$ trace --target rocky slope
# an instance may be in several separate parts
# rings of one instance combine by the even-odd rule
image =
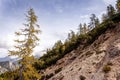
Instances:
[[[109,28],[105,33],[100,36],[99,37],[92,45],[88,46],[87,47],[82,49],[80,45],[77,49],[66,55],[62,59],[58,60],[56,64],[49,67],[45,70],[42,71],[47,77],[50,80],[120,80],[120,23],[114,28]]]
[[[12,62],[8,61],[2,61],[4,62],[0,62],[0,74],[1,74],[7,71],[12,71],[18,68],[18,65]]]

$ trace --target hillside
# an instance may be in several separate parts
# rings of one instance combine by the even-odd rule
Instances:
[[[45,75],[49,75],[46,77],[52,77],[47,80],[119,80],[120,78],[120,60],[119,62],[120,58],[120,22],[118,25],[113,28],[108,28],[105,32],[105,33],[100,35],[97,40],[96,40],[90,45],[86,47],[82,50],[80,45],[76,50],[74,50],[66,55],[61,59],[56,62],[56,64],[49,67],[44,71],[43,71]]]
[[[13,46],[16,48],[13,50],[9,50],[9,54],[12,56],[17,56],[21,59],[15,62],[19,64],[19,68],[16,64],[8,61],[4,62],[0,62],[0,70],[2,74],[0,76],[0,80],[52,80],[120,80],[120,5],[119,7],[120,1],[118,1],[116,5],[116,9],[111,5],[107,6],[107,11],[106,13],[102,15],[102,20],[100,21],[98,17],[94,14],[91,14],[90,21],[88,24],[84,23],[80,24],[77,32],[75,32],[71,30],[64,42],[60,40],[57,41],[53,46],[53,47],[47,49],[43,56],[37,59],[35,56],[32,56],[34,49],[38,44],[37,41],[39,41],[39,37],[36,35],[42,31],[36,28],[35,27],[35,26],[39,28],[39,25],[36,24],[37,20],[37,16],[35,14],[34,10],[31,8],[28,12],[28,16],[26,16],[30,22],[24,26],[28,27],[24,29],[21,29],[21,32],[16,32],[14,33],[18,36],[23,36],[24,34],[25,40],[20,40],[18,39],[14,41],[22,45]]]

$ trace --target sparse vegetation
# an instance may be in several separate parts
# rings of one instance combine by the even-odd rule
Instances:
[[[48,74],[50,75],[46,75],[46,79],[52,78],[51,77],[55,74],[52,73]]]
[[[19,74],[17,70],[14,71],[6,72],[5,73],[0,75],[0,80],[18,80],[19,78]]]
[[[99,54],[107,51],[103,50],[98,50],[100,49],[96,50],[96,54]]]
[[[117,11],[115,11],[114,7],[111,5],[110,4],[107,8],[107,14],[104,15],[104,20],[100,23],[98,18],[97,18],[95,14],[92,14],[91,18],[90,16],[90,23],[88,26],[85,22],[84,25],[80,24],[79,29],[80,30],[76,33],[73,31],[72,31],[68,34],[68,38],[66,39],[64,43],[60,40],[56,42],[52,48],[46,50],[46,54],[45,54],[37,60],[39,61],[34,60],[34,58],[30,56],[33,51],[33,49],[37,44],[36,45],[34,41],[38,41],[39,40],[38,38],[34,36],[35,39],[33,40],[31,39],[34,39],[29,36],[33,35],[35,34],[28,35],[30,34],[27,34],[29,38],[27,40],[23,41],[16,40],[16,42],[20,43],[24,42],[25,44],[21,46],[14,46],[17,48],[22,49],[19,51],[10,51],[10,54],[13,55],[17,55],[21,57],[22,58],[21,63],[22,64],[21,69],[23,69],[23,65],[24,67],[25,65],[24,69],[26,70],[22,71],[26,73],[21,73],[22,75],[21,78],[23,78],[23,75],[27,76],[26,77],[25,79],[33,78],[32,79],[40,78],[40,75],[38,73],[41,69],[45,69],[50,66],[54,64],[60,59],[64,57],[65,55],[78,48],[80,46],[78,45],[83,45],[82,49],[83,48],[93,43],[100,35],[105,33],[106,30],[114,28],[116,25],[116,24],[120,22],[120,5],[119,7],[120,1],[118,0],[116,5],[117,7]],[[19,78],[20,78],[19,74],[18,73],[19,71],[7,72],[1,75],[0,74],[0,79],[4,79],[5,80],[10,79],[15,80]],[[112,70],[111,69],[110,65],[112,65],[113,64],[109,63],[103,67],[103,72],[107,73]],[[39,30],[34,30],[33,25],[32,26],[29,30],[28,29],[22,30],[23,32],[28,31],[30,31],[29,33],[34,33],[34,32],[38,34]],[[37,20],[35,14],[31,20],[32,20],[31,24],[25,24],[25,26],[28,26],[35,23]],[[44,77],[48,79],[55,75],[52,72],[51,74],[41,77],[44,78]],[[58,68],[60,69],[55,70],[55,74],[56,74],[62,70],[62,68]],[[80,75],[80,80],[85,80],[86,78],[84,76]],[[86,56],[90,55],[89,56],[93,54],[92,52],[88,52],[87,51]],[[23,35],[22,33],[16,32],[16,35]],[[104,52],[102,51],[98,51],[100,52],[95,52],[98,54]],[[99,44],[94,44],[95,47],[99,46],[97,45]],[[77,58],[75,57],[71,58],[73,59]],[[25,36],[27,35],[25,34],[24,34]],[[32,61],[30,60],[31,58],[32,60]],[[81,69],[80,67],[79,71]],[[34,72],[29,72],[32,71]],[[27,54],[27,58],[26,56]],[[94,62],[93,64],[95,64]],[[30,15],[30,12],[29,13]],[[23,46],[25,47],[22,47]],[[33,62],[35,63],[32,63]],[[31,63],[33,64],[30,64]]]
[[[78,70],[80,71],[82,69],[81,66]]]
[[[107,65],[112,66],[113,64],[113,63],[109,61],[107,64]]]
[[[90,56],[94,53],[90,51],[88,51],[88,53],[87,51],[85,55],[88,56]]]
[[[110,70],[111,72],[111,67],[109,65],[105,65],[103,68],[103,72],[108,73]]]
[[[80,75],[80,80],[85,80],[86,78],[82,75]]]
[[[79,45],[83,45],[83,47],[81,48],[83,48],[91,44],[102,34],[104,34],[107,29],[109,29],[114,28],[119,21],[120,16],[119,12],[114,11],[114,9],[112,5],[109,5],[107,11],[106,17],[103,18],[106,18],[102,21],[104,22],[99,23],[99,21],[97,17],[93,14],[91,18],[93,18],[92,20],[93,22],[93,20],[96,21],[96,24],[91,24],[91,28],[92,26],[95,27],[90,30],[88,27],[90,26],[85,24],[85,25],[81,26],[83,25],[81,23],[79,27],[79,31],[75,34],[75,32],[71,31],[68,35],[68,37],[63,44],[61,41],[60,40],[56,42],[54,46],[50,49],[47,49],[46,54],[45,53],[42,57],[41,56],[39,60],[45,62],[41,65],[42,64],[35,64],[40,66],[36,68],[39,69],[44,69],[54,64],[65,55],[73,50],[75,50]],[[86,32],[82,33],[81,34],[82,30],[81,32],[80,28],[83,28],[83,26],[85,26],[84,29],[82,29]],[[103,52],[101,51],[99,52],[97,52],[97,54]],[[97,47],[98,45],[96,44],[95,46]],[[88,53],[87,55],[89,55]],[[87,29],[89,30],[86,30]]]
[[[55,74],[59,73],[62,69],[63,68],[59,68],[55,70]]]

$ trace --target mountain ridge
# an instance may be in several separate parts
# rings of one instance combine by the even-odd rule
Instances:
[[[19,67],[17,63],[16,65],[16,62],[7,61],[4,61],[0,62],[0,74],[4,73],[8,71],[13,71],[17,69]]]
[[[16,58],[13,58],[9,56],[5,56],[7,57],[0,58],[0,62],[9,61],[14,62],[20,59]]]
[[[66,55],[61,59],[56,62],[56,64],[49,67],[43,71],[45,75],[50,75],[46,77],[50,77],[51,74],[52,76],[47,80],[105,80],[120,80],[118,79],[120,72],[119,74],[120,69],[118,64],[120,64],[118,59],[120,59],[120,40],[120,22],[115,28],[111,28],[107,29],[107,31],[103,34],[99,36],[97,40],[96,40],[90,45],[82,50],[80,50],[81,48],[80,46],[75,50]],[[110,72],[109,69],[107,73],[106,69],[106,66],[110,68]],[[58,69],[62,68],[61,70]],[[58,72],[55,71],[59,70]],[[104,70],[105,67],[105,72]],[[83,78],[85,79],[82,79]]]

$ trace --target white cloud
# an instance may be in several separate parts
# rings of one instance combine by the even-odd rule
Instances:
[[[8,50],[13,47],[14,41],[13,40],[14,36],[12,35],[6,35],[5,38],[2,38],[1,36],[0,43],[0,57],[4,57],[8,55]]]
[[[115,4],[116,2],[116,0],[104,0],[102,1],[106,4],[104,5]]]
[[[79,17],[82,19],[86,18],[84,19],[89,18],[90,15],[84,15]]]
[[[8,54],[7,55],[8,51],[9,50],[2,48],[0,48],[0,59],[2,57],[6,57]]]
[[[0,43],[0,48],[9,49],[12,45],[13,47],[14,42],[14,40],[13,42],[14,36],[12,35],[5,35],[5,37],[1,36]]]
[[[7,41],[1,40],[0,41],[0,48],[4,48],[7,49],[8,47],[7,43],[5,42]]]
[[[54,17],[50,19],[43,19],[43,20],[41,19],[46,17],[44,15],[43,17],[39,15],[38,17],[40,17],[40,20],[44,22],[39,22],[45,25],[39,25],[44,29],[41,29],[43,33],[40,36],[40,44],[35,50],[34,54],[39,55],[40,53],[40,55],[44,52],[40,52],[46,49],[47,48],[53,47],[51,46],[58,40],[65,39],[66,36],[67,38],[67,32],[68,34],[69,30],[74,30],[74,32],[77,28],[77,24],[78,26],[81,21],[81,23],[88,22],[89,22],[89,16],[91,15],[87,14],[89,15],[84,14],[78,15],[77,14],[76,12],[74,15],[67,17],[62,18],[58,17],[57,16],[55,20],[54,21]],[[17,12],[14,12],[13,16],[9,16],[8,15],[9,19],[5,19],[4,16],[2,17],[3,14],[0,12],[1,14],[0,15],[1,20],[0,25],[1,23],[3,27],[4,28],[0,27],[1,28],[0,32],[3,40],[0,40],[0,46],[1,46],[0,50],[1,50],[0,54],[1,54],[0,56],[8,54],[6,52],[6,51],[8,47],[13,47],[14,42],[13,40],[15,36],[14,37],[14,32],[19,30],[19,27],[20,29],[22,25],[23,27],[22,22],[23,24],[25,20],[22,19],[26,18],[24,16],[22,17],[23,12],[22,14],[21,10],[14,10]],[[73,8],[70,9],[74,9],[74,7],[74,6],[61,6],[60,4],[56,4],[55,2],[56,6],[55,9],[57,13],[64,13],[69,7],[73,7]],[[89,7],[86,12],[88,11],[91,12],[89,11],[94,11],[99,12],[95,10],[99,10],[101,9],[101,5],[99,8],[98,4],[97,6]],[[114,2],[115,4],[115,0],[102,0],[106,5],[110,4]],[[4,7],[2,3],[3,0],[0,0],[0,9],[2,9],[1,6]],[[12,0],[10,2],[14,4],[12,5],[16,5],[16,0]],[[47,16],[47,17],[51,16],[50,12],[46,12]],[[39,13],[42,13],[40,10]],[[55,26],[57,27],[52,27]],[[58,0],[60,1],[62,0]],[[99,3],[95,3],[97,4]],[[7,21],[7,25],[6,23]],[[3,20],[4,19],[6,20]]]
[[[90,15],[81,15],[80,18],[80,22],[83,23],[88,23],[89,21],[89,19]],[[78,23],[78,25],[79,25],[79,24]]]

